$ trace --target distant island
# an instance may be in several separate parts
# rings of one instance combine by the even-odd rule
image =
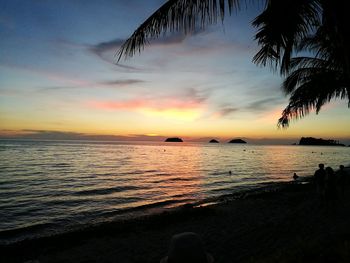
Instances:
[[[232,140],[228,142],[230,143],[234,143],[243,144],[247,143],[247,142],[241,139],[232,139]]]
[[[302,137],[300,140],[299,145],[311,145],[328,146],[346,146],[343,144],[339,143],[339,141],[328,139],[329,140],[325,140],[321,138],[317,139],[318,138],[308,137]]]
[[[180,138],[176,137],[172,138],[168,138],[164,141],[167,142],[182,142],[184,141]]]
[[[219,143],[219,141],[215,139],[213,139],[208,142],[210,143]]]

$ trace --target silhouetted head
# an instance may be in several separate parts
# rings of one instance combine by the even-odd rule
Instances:
[[[332,168],[330,167],[326,167],[325,172],[326,170],[327,174],[332,174],[330,175],[334,174],[334,172]]]
[[[339,166],[340,170],[344,170],[344,165],[341,165]]]
[[[206,253],[204,249],[203,244],[199,236],[195,233],[190,232],[186,232],[180,234],[174,235],[171,240],[168,256],[165,257],[159,262],[164,263],[210,263],[214,262],[213,258],[210,254]]]
[[[321,163],[318,165],[320,169],[324,169],[324,165],[325,164]]]

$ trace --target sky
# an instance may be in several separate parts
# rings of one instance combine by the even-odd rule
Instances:
[[[165,137],[180,137],[190,141],[204,141],[211,137],[223,140],[234,138],[247,138],[253,141],[290,143],[306,136],[328,139],[337,139],[345,143],[350,143],[350,114],[346,101],[333,101],[324,107],[318,115],[313,112],[302,120],[293,121],[288,129],[277,129],[277,121],[288,100],[280,87],[283,80],[277,73],[252,63],[252,58],[258,48],[253,36],[256,30],[249,24],[262,7],[244,8],[221,22],[203,30],[199,29],[191,35],[175,33],[155,40],[139,54],[117,63],[115,55],[121,45],[145,19],[165,2],[158,0],[141,1],[137,0],[59,0],[0,0],[0,138],[17,137],[54,138],[67,139],[82,138],[132,140],[159,140]]]

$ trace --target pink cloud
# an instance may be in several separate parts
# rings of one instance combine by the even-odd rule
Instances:
[[[191,100],[180,100],[173,98],[165,98],[167,99],[152,100],[148,100],[136,99],[127,101],[111,102],[89,102],[88,105],[93,108],[101,110],[124,111],[128,111],[137,112],[143,115],[153,117],[178,120],[185,121],[192,121],[199,118],[204,110],[204,106],[201,101]]]
[[[96,109],[107,110],[138,110],[147,109],[157,111],[162,111],[172,109],[191,110],[195,109],[199,109],[203,107],[203,101],[196,99],[188,99],[166,98],[159,98],[158,100],[154,99],[150,100],[151,99],[135,99],[124,101],[105,101],[101,102],[95,101],[88,102],[89,106]]]
[[[129,100],[131,101],[126,101],[114,102],[108,101],[100,102],[94,101],[88,102],[88,105],[93,108],[97,109],[108,110],[130,110],[144,107],[146,105],[144,101],[140,100]]]

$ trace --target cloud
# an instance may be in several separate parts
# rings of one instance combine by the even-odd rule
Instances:
[[[280,97],[270,97],[258,100],[257,100],[249,104],[244,108],[252,111],[263,111],[268,110],[272,108],[275,108],[277,104],[279,104],[285,101],[285,99]]]
[[[134,99],[123,101],[104,101],[100,102],[96,101],[89,102],[90,106],[97,109],[110,110],[128,110],[147,109],[151,109],[157,111],[163,111],[169,109],[196,109],[202,107],[201,101],[191,99],[185,100],[180,100],[176,98],[172,98],[163,98],[158,100],[150,99]]]
[[[191,98],[199,102],[203,102],[207,100],[209,98],[210,94],[209,95],[209,90],[204,91],[196,89],[196,88],[191,87],[184,90],[184,94],[185,98]]]
[[[205,102],[208,98],[209,94],[203,92],[193,87],[182,90],[180,94],[166,95],[161,95],[147,94],[141,97],[136,97],[132,99],[120,101],[92,101],[87,103],[93,107],[98,109],[115,110],[126,110],[133,109],[148,108],[160,111],[165,110],[170,108],[185,109],[191,109],[198,108],[202,107]],[[125,82],[137,83],[140,81],[138,80],[128,80]],[[114,82],[109,83],[112,85]]]
[[[127,39],[123,39],[118,38],[112,40],[98,43],[94,45],[90,45],[88,48],[91,52],[95,54],[104,60],[109,60],[105,57],[105,53],[113,52],[115,55],[119,49],[126,40]],[[168,46],[180,44],[185,40],[188,35],[181,33],[176,33],[172,32],[158,38],[150,39],[149,41],[150,45],[155,46]],[[191,36],[198,35],[204,33],[209,33],[202,29],[198,29],[190,34]],[[127,67],[130,69],[130,67],[122,65],[116,64],[122,67]]]
[[[236,108],[230,107],[226,107],[222,109],[219,112],[220,116],[224,117],[225,116],[231,115],[233,113],[238,111],[240,109]]]
[[[114,40],[103,42],[97,44],[89,47],[89,50],[95,54],[101,57],[103,53],[108,51],[112,51],[116,52],[124,42],[126,40],[120,39],[114,39]]]
[[[97,83],[106,86],[126,86],[140,83],[144,83],[145,81],[137,79],[121,79],[121,80],[103,81]]]
[[[54,86],[42,87],[38,88],[37,92],[52,92],[76,89],[77,88],[91,89],[92,88],[111,88],[126,87],[130,85],[141,83],[144,83],[145,81],[137,79],[120,79],[118,80],[112,80],[96,82],[86,82],[85,86],[80,85],[74,86]]]
[[[204,110],[206,106],[206,101],[208,97],[203,95],[197,90],[193,88],[187,88],[182,94],[161,96],[156,96],[152,94],[146,95],[142,97],[136,97],[128,100],[106,101],[90,101],[86,103],[88,107],[99,110],[116,111],[124,111],[137,112],[148,116],[152,116],[183,120],[194,120],[198,118]]]
[[[41,130],[37,130],[25,129],[17,131],[13,130],[0,130],[0,138],[15,139],[24,139],[47,140],[81,140],[104,141],[163,141],[167,137],[163,136],[154,134],[143,134],[121,135],[105,135],[91,134],[75,132],[63,131]]]
[[[71,86],[50,86],[48,87],[41,87],[36,90],[36,92],[40,92],[38,93],[45,92],[52,92],[61,91],[70,90],[75,88],[77,87]]]
[[[125,39],[121,39],[117,38],[119,39],[115,39],[108,41],[99,43],[95,45],[93,45],[89,47],[90,51],[99,56],[102,57],[103,53],[112,51],[112,52],[116,53],[117,51],[126,40]],[[153,45],[160,45],[158,46],[171,45],[178,44],[182,43],[186,36],[186,35],[178,33],[179,34],[173,34],[158,38],[149,41]]]
[[[231,107],[233,106],[221,105],[223,106],[219,107],[219,110],[218,110],[211,115],[211,118],[216,119],[224,117],[229,117],[234,113],[235,113],[239,111],[239,108]]]
[[[140,68],[132,66],[121,64],[120,62],[116,64],[114,62],[113,64],[119,68],[127,71],[147,71],[147,69]],[[106,60],[109,62],[112,62],[108,60]]]

